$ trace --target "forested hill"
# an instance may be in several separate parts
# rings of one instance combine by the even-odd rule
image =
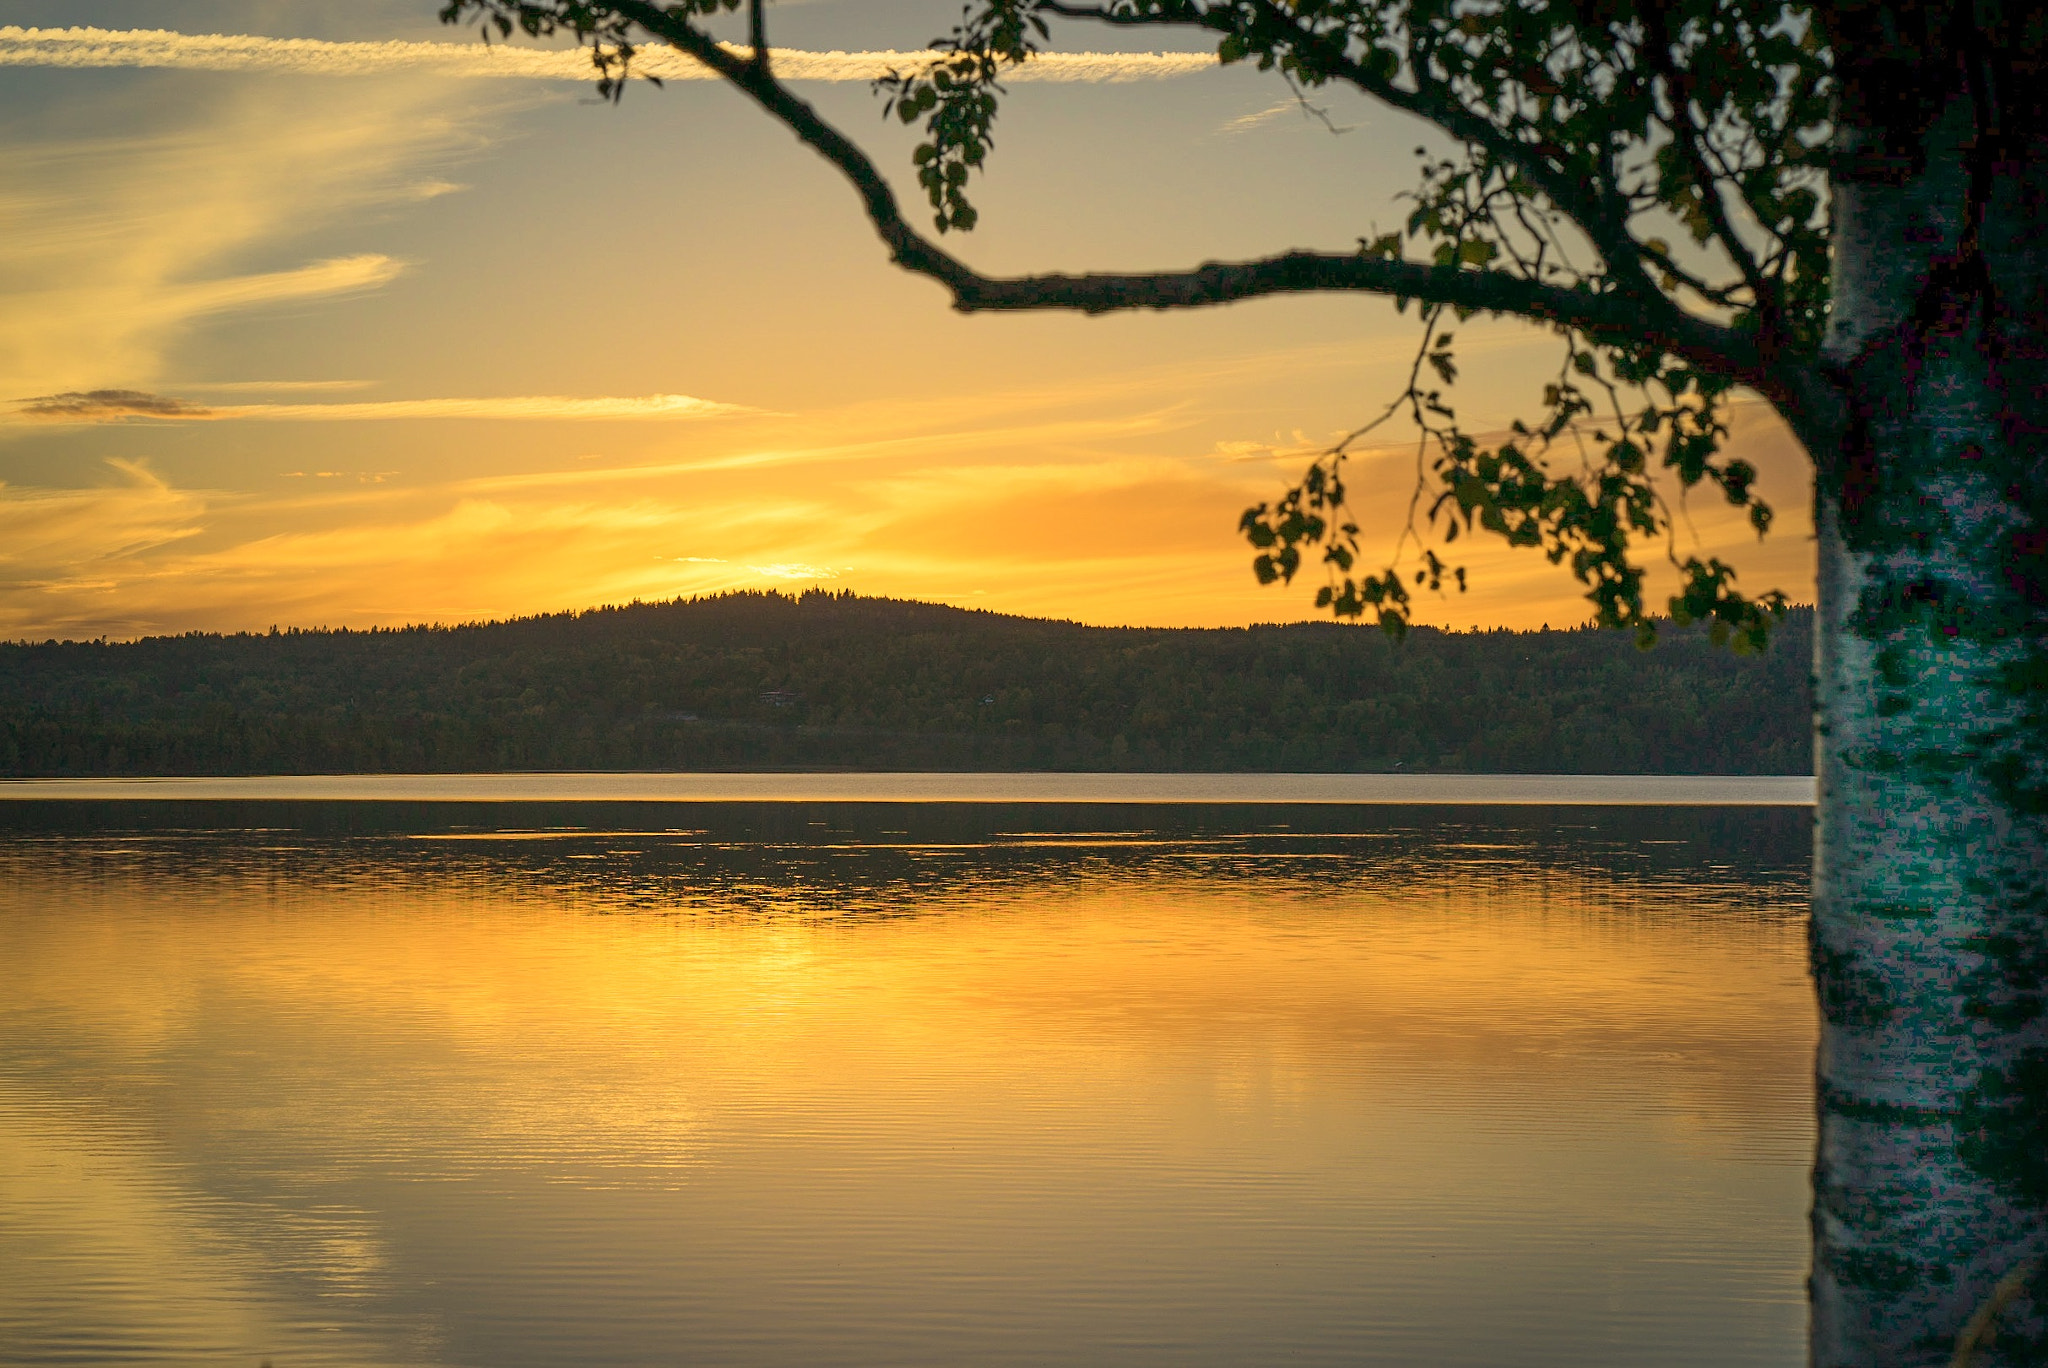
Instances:
[[[1695,633],[1666,630],[1658,648],[1642,653],[1626,635],[1585,630],[1459,633],[1417,628],[1398,646],[1368,627],[1310,624],[1221,630],[1113,629],[813,591],[797,598],[751,592],[469,626],[0,645],[0,772],[12,775],[303,773],[565,769],[772,768],[1809,773],[1810,613],[1795,614],[1763,658],[1738,658]]]

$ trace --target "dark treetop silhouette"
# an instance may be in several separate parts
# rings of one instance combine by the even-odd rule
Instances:
[[[1408,582],[1460,577],[1437,548],[1476,528],[1540,550],[1585,582],[1599,623],[1650,630],[1633,546],[1661,541],[1669,520],[1649,476],[1653,456],[1687,486],[1711,483],[1767,530],[1750,466],[1720,450],[1729,396],[1746,389],[1774,406],[1813,457],[1819,542],[1816,719],[1820,791],[1812,961],[1824,1014],[1814,1220],[1812,1359],[1819,1365],[2048,1362],[2048,1013],[2048,505],[2048,160],[2048,20],[2038,0],[1835,0],[973,0],[932,63],[882,82],[889,112],[924,129],[914,165],[941,234],[974,226],[967,184],[989,154],[1004,70],[1031,59],[1058,20],[1209,34],[1223,61],[1253,61],[1304,90],[1340,83],[1438,127],[1458,150],[1424,161],[1406,227],[1343,252],[1307,251],[1144,274],[984,277],[911,225],[871,160],[776,79],[761,0],[748,0],[748,46],[720,45],[707,25],[739,0],[448,0],[444,19],[480,18],[496,35],[570,33],[592,46],[604,94],[619,94],[636,44],[667,43],[708,65],[847,175],[895,262],[942,285],[960,310],[1185,308],[1289,292],[1362,290],[1422,313],[1414,378],[1395,402],[1434,444],[1422,505],[1439,536],[1413,569],[1366,570],[1346,511],[1341,445],[1280,499],[1245,515],[1261,579],[1289,579],[1318,547],[1331,576],[1318,597],[1336,612],[1405,626]],[[1452,321],[1477,313],[1519,315],[1556,332],[1563,362],[1534,415],[1497,444],[1464,433],[1445,395],[1456,374]],[[1684,560],[1672,613],[1757,647],[1784,600],[1738,593],[1726,565]],[[1559,474],[1545,450],[1567,434],[1593,447],[1585,466]]]
[[[1689,629],[1649,655],[1599,630],[1412,634],[1399,649],[1372,631],[1319,622],[1232,630],[1104,628],[814,590],[795,598],[753,592],[456,627],[163,637],[128,643],[0,644],[0,775],[448,772],[506,769],[756,769],[760,768],[1778,774],[1810,773],[1809,610],[1796,610],[1762,657],[1734,658]]]

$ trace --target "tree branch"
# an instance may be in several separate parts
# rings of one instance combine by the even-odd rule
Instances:
[[[1517,139],[1449,94],[1418,78],[1416,90],[1407,90],[1352,58],[1345,44],[1302,28],[1296,16],[1269,0],[1252,0],[1272,24],[1294,30],[1298,48],[1313,49],[1313,65],[1381,102],[1433,124],[1463,142],[1483,149],[1493,158],[1517,168],[1586,235],[1620,287],[1636,299],[1643,310],[1665,314],[1672,323],[1687,316],[1654,285],[1645,268],[1643,248],[1628,231],[1628,207],[1550,162],[1539,145]],[[1183,5],[1181,12],[1118,12],[1056,0],[1039,0],[1039,8],[1066,18],[1091,20],[1115,26],[1190,26],[1225,33],[1234,31],[1229,15]]]
[[[980,274],[908,225],[892,189],[867,155],[766,70],[717,43],[681,17],[644,0],[614,0],[612,10],[708,66],[741,90],[844,174],[858,192],[871,223],[899,267],[940,282],[961,312],[1071,310],[1092,314],[1126,310],[1190,308],[1274,295],[1350,291],[1413,299],[1479,313],[1506,314],[1574,328],[1601,340],[1651,345],[1703,368],[1726,374],[1769,395],[1783,394],[1785,376],[1768,371],[1751,337],[1668,306],[1645,313],[1645,301],[1625,292],[1548,284],[1504,272],[1431,265],[1352,254],[1297,251],[1240,262],[1211,262],[1190,270],[1141,273],[991,277]]]
[[[1766,332],[1776,333],[1783,322],[1778,290],[1737,235],[1720,195],[1721,179],[1708,164],[1702,142],[1705,134],[1693,116],[1693,98],[1690,76],[1677,62],[1662,0],[1645,0],[1641,7],[1652,71],[1663,78],[1672,108],[1671,128],[1693,173],[1704,213],[1749,287]]]

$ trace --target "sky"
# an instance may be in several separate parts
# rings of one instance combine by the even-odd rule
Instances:
[[[1316,577],[1261,589],[1235,524],[1246,505],[1276,497],[1318,451],[1380,410],[1406,373],[1417,322],[1371,296],[1271,299],[1194,312],[1098,317],[954,314],[938,286],[892,268],[842,178],[733,91],[671,62],[666,83],[598,102],[575,53],[485,50],[473,30],[440,26],[431,0],[0,0],[0,639],[131,637],[169,632],[471,621],[740,589],[841,589],[1103,624],[1217,626],[1311,618]],[[1273,76],[1148,49],[1159,39],[1073,25],[1054,34],[1063,58],[1013,87],[977,197],[982,226],[946,244],[986,271],[1174,268],[1302,246],[1338,250],[1399,223],[1424,128],[1337,92],[1311,118]],[[868,52],[917,50],[958,18],[957,0],[783,0],[769,8],[770,37],[799,93],[861,141],[915,206],[908,131],[883,120]],[[1758,465],[1781,524],[1764,544],[1711,498],[1690,501],[1677,548],[1731,560],[1744,586],[1812,598],[1806,461],[1773,416],[1752,403],[1738,410],[1732,445]],[[1484,546],[1465,553],[1472,589],[1419,597],[1418,620],[1455,628],[1576,624],[1588,616],[1578,585],[1537,555]],[[1481,430],[1533,410],[1558,342],[1525,324],[1464,324],[1460,415]],[[1370,558],[1392,554],[1406,519],[1417,452],[1400,434],[1356,459],[1350,479]]]

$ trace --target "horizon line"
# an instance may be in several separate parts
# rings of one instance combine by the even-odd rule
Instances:
[[[936,599],[915,599],[811,586],[800,591],[777,588],[732,588],[651,600],[640,599],[497,618],[414,622],[393,626],[271,626],[267,629],[192,629],[122,638],[0,638],[0,649],[43,649],[52,646],[130,646],[152,641],[310,636],[424,634],[480,630],[536,623],[556,619],[575,620],[602,614],[681,607],[739,597],[778,598],[795,605],[812,596],[949,611],[1105,632],[1225,633],[1305,627],[1379,630],[1372,623],[1317,617],[1255,622],[1234,627],[1098,625],[1071,618],[1043,617],[963,605]],[[1624,632],[1624,628],[1605,628],[1586,622],[1525,628],[1503,626],[1463,628],[1411,622],[1407,630],[1453,636],[1508,634],[1528,636],[1585,632]],[[1795,602],[1788,606],[1788,615],[1812,611],[1814,605]],[[1668,614],[1658,614],[1650,621],[1679,630]]]

